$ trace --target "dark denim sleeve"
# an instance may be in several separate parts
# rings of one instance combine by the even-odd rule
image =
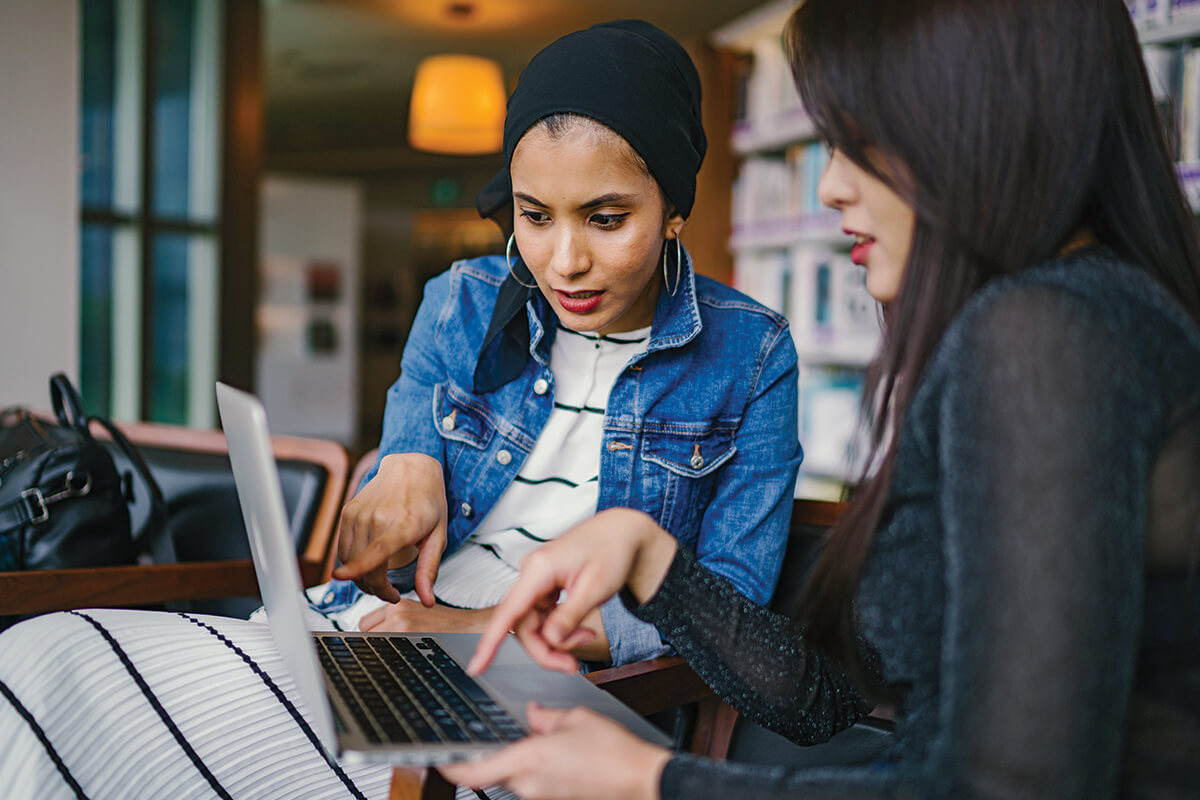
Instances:
[[[753,389],[734,440],[738,453],[721,469],[712,498],[701,516],[695,551],[701,564],[732,582],[737,590],[762,606],[768,602],[777,581],[785,547],[795,481],[801,455],[797,434],[798,371],[795,347],[786,325],[780,324],[763,337],[758,354]],[[672,650],[655,627],[636,618],[614,599],[601,607],[602,620],[609,640],[612,664],[623,664],[664,655]]]
[[[390,388],[387,395],[378,459],[393,453],[423,453],[443,462],[443,443],[434,426],[434,386],[446,379],[446,372],[436,346],[435,330],[439,317],[446,312],[452,273],[446,272],[428,282],[402,356],[400,377]],[[363,485],[373,478],[379,467],[378,460],[363,480]]]
[[[695,552],[701,565],[728,579],[738,591],[758,604],[767,604],[775,588],[785,548],[797,473],[803,455],[798,440],[798,370],[796,350],[787,325],[780,325],[766,338],[758,355],[759,367],[753,390],[734,440],[738,452],[723,469],[712,498],[702,516]]]
[[[658,630],[653,624],[640,620],[627,609],[618,597],[614,597],[600,607],[602,624],[609,643],[610,663],[615,666],[641,661],[669,654],[672,650],[671,646],[664,641]]]

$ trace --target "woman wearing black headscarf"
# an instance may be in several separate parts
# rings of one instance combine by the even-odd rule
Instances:
[[[479,630],[513,581],[522,556],[605,507],[632,507],[653,518],[701,562],[760,604],[769,599],[779,570],[798,463],[796,354],[785,319],[725,286],[696,274],[679,237],[694,202],[696,174],[705,152],[697,72],[680,44],[647,23],[627,20],[597,26],[558,39],[530,61],[509,103],[504,140],[504,169],[479,196],[479,210],[511,230],[506,254],[458,262],[428,284],[406,347],[400,378],[389,391],[380,461],[342,517],[338,578],[353,579],[373,594],[356,600],[357,587],[343,580],[324,588],[319,608],[347,619],[375,603],[364,629]],[[12,691],[9,704],[0,703],[0,782],[12,797],[42,795],[47,784],[77,781],[89,797],[155,796],[158,785],[243,796],[276,796],[291,785],[315,796],[353,789],[368,797],[387,794],[387,769],[333,767],[323,759],[283,701],[288,690],[264,629],[243,621],[189,618],[144,612],[90,611],[51,616],[14,626],[0,639],[0,681]],[[574,652],[590,662],[621,663],[662,654],[667,648],[656,629],[615,602],[601,607]],[[132,675],[145,675],[160,705],[149,702]],[[247,671],[247,659],[262,666],[261,676]],[[400,595],[414,587],[419,601]]]
[[[679,236],[694,201],[696,174],[705,151],[698,76],[683,47],[649,23],[625,19],[564,36],[533,57],[509,102],[504,135],[505,168],[478,196],[480,213],[508,224],[507,255],[461,262],[429,284],[407,347],[400,378],[389,394],[379,465],[342,517],[339,578],[353,578],[375,596],[356,604],[382,606],[361,620],[364,630],[479,630],[515,578],[522,556],[603,508],[629,505],[651,515],[705,562],[761,604],[768,599],[778,572],[797,461],[795,353],[782,319],[722,285],[694,275]],[[597,640],[581,645],[580,654],[589,661],[618,664],[664,653],[658,632],[613,602],[593,622]],[[416,563],[385,578],[385,562],[396,552],[411,559],[412,545],[420,551]],[[423,603],[399,596],[414,585]]]

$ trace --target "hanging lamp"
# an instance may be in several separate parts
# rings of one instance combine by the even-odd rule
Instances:
[[[491,59],[471,55],[445,54],[426,57],[417,65],[410,105],[408,138],[412,147],[428,152],[466,155],[498,152],[502,146],[506,93],[499,64]]]

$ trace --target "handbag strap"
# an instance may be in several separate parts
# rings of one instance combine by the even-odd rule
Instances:
[[[133,445],[122,431],[108,419],[93,414],[88,421],[97,423],[107,431],[113,440],[122,450],[139,474],[148,491],[150,506],[150,514],[146,525],[134,542],[142,550],[143,541],[154,536],[157,531],[165,526],[167,519],[166,503],[160,487],[138,449]]]
[[[18,497],[10,502],[0,506],[0,533],[4,533],[27,524],[40,524],[46,522],[50,515],[50,506],[66,499],[87,495],[91,488],[91,479],[86,475],[82,485],[74,481],[74,473],[69,473],[64,487],[51,494],[44,493],[40,487],[34,486],[22,491]]]
[[[24,491],[13,500],[0,506],[0,535],[30,523],[38,524],[48,519],[48,509],[45,497],[36,486]]]
[[[88,429],[88,418],[83,408],[82,400],[78,392],[65,374],[60,372],[52,375],[50,379],[50,393],[54,412],[60,424],[64,427],[73,429],[89,440],[93,437]]]

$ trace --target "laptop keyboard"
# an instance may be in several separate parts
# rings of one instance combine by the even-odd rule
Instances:
[[[370,742],[379,743],[442,743],[509,742],[525,735],[516,721],[479,686],[432,638],[413,639],[381,636],[315,636],[321,665]]]

